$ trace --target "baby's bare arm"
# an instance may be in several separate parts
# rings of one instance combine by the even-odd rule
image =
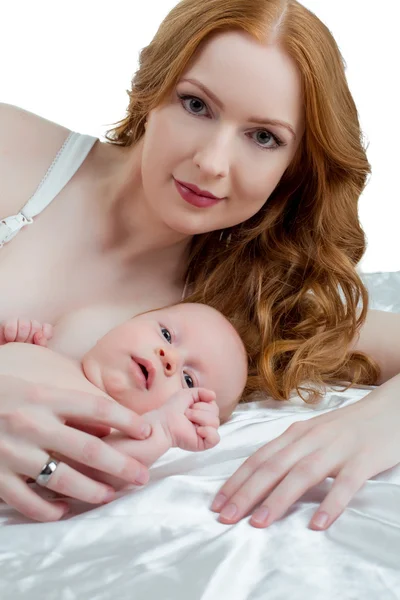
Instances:
[[[159,415],[157,410],[144,414],[143,418],[152,425],[152,433],[150,437],[144,440],[134,440],[119,432],[114,432],[102,439],[119,451],[134,458],[146,466],[149,467],[160,457],[172,447],[172,441],[167,429],[163,425],[160,421]],[[91,478],[110,485],[116,490],[124,488],[127,484],[123,481],[105,473],[86,467],[82,470],[82,465],[76,465],[69,461],[69,464]]]

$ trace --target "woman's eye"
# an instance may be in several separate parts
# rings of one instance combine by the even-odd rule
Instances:
[[[194,382],[191,376],[186,373],[184,373],[184,378],[186,383],[189,389],[194,387]]]
[[[255,133],[255,137],[253,137],[258,145],[263,149],[274,149],[278,147],[283,145],[283,142],[275,135],[271,133],[266,130],[256,130],[249,135],[253,136]],[[272,144],[268,142],[273,142]]]
[[[201,109],[206,107],[205,103],[197,97],[188,95],[178,95],[184,107],[189,113],[197,115],[200,114]]]
[[[167,341],[167,342],[171,344],[172,342],[172,337],[168,329],[161,327],[161,332],[163,336]]]

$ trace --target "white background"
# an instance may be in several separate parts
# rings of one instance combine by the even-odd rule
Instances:
[[[128,98],[125,91],[137,66],[139,50],[149,43],[162,19],[177,2],[173,0],[67,0],[0,0],[0,101],[15,104],[80,132],[102,137],[108,126],[124,116]],[[400,120],[400,46],[399,35],[400,0],[311,0],[304,0],[304,4],[318,15],[332,31],[346,60],[348,80],[359,110],[362,127],[368,143],[368,156],[372,166],[372,176],[360,202],[360,218],[368,239],[368,248],[360,267],[366,272],[400,270],[400,247],[398,223],[400,217],[399,166]]]

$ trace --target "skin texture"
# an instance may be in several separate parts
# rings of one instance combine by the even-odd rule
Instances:
[[[237,402],[246,382],[247,366],[245,354],[241,340],[232,326],[219,312],[208,306],[197,304],[181,304],[175,306],[139,315],[117,327],[107,334],[83,357],[82,366],[88,380],[122,404],[140,414],[159,408],[175,393],[183,389],[203,387],[214,391],[222,418],[226,419]],[[135,378],[132,367],[132,356],[139,360],[149,361],[152,372],[148,381],[152,384],[145,388]]]
[[[142,156],[142,179],[147,198],[148,217],[161,221],[177,233],[193,234],[231,226],[247,219],[259,210],[276,186],[298,147],[303,131],[300,77],[291,59],[277,45],[263,46],[244,33],[230,32],[213,36],[201,49],[166,102],[149,114]],[[223,200],[206,210],[199,209],[188,204],[177,194],[173,178],[195,184]],[[276,119],[289,123],[296,134],[296,140],[286,128],[279,126],[261,126],[254,123],[253,117]],[[195,82],[203,84],[219,99],[224,108],[210,98]],[[278,147],[273,135],[277,135],[284,145]],[[183,95],[191,98],[181,99]]]
[[[7,293],[0,298],[0,315],[4,319],[19,313],[50,324],[77,308],[85,309],[85,322],[92,326],[87,349],[105,334],[104,320],[90,314],[93,304],[125,302],[124,313],[107,320],[107,331],[136,313],[180,300],[183,288],[182,279],[190,235],[228,226],[250,217],[261,207],[282,176],[299,145],[304,127],[299,77],[291,61],[275,46],[259,45],[245,35],[231,32],[216,36],[201,49],[183,77],[202,81],[225,104],[222,109],[192,83],[181,81],[166,102],[149,113],[145,137],[134,147],[121,148],[98,142],[73,181],[69,183],[45,214],[1,251],[0,278],[8,283]],[[329,515],[325,528],[337,518],[367,477],[400,461],[399,447],[387,440],[397,440],[400,421],[398,407],[400,359],[398,316],[370,311],[355,348],[368,353],[383,368],[380,388],[356,405],[299,424],[255,453],[224,485],[225,503],[237,505],[237,515],[220,519],[232,524],[253,510],[260,500],[271,516],[266,520],[250,520],[251,524],[263,527],[277,519],[304,491],[331,474],[338,478],[319,509]],[[1,197],[5,216],[15,214],[30,196],[67,136],[67,130],[28,114],[7,110],[0,114]],[[138,430],[129,409],[115,403],[106,422],[99,417],[99,400],[53,390],[31,403],[32,390],[22,382],[3,381],[0,390],[4,419],[12,418],[31,416],[31,425],[39,428],[44,410],[49,417],[48,428],[52,431],[54,419],[63,411],[96,424],[105,424],[137,436]],[[173,176],[195,184],[225,199],[205,211],[186,204],[174,187]],[[8,502],[26,514],[35,510],[44,520],[60,518],[63,510],[27,496],[25,490],[11,486]],[[284,130],[268,126],[269,132],[279,134],[287,145],[271,150],[260,149],[257,143],[274,144],[250,116],[287,120],[297,133],[295,142]],[[202,102],[177,99],[176,93],[196,96]],[[15,436],[10,442],[10,448],[21,448],[21,437]],[[81,330],[69,328],[73,342]],[[18,468],[6,475],[16,478]]]
[[[42,386],[54,386],[61,390],[67,385],[84,394],[97,394],[144,415],[145,422],[151,426],[151,436],[141,442],[116,431],[105,438],[114,464],[120,464],[118,478],[113,475],[112,464],[85,432],[70,427],[66,430],[43,414],[40,428],[29,426],[28,441],[32,444],[44,437],[43,446],[51,448],[61,462],[48,484],[49,489],[92,503],[112,499],[114,491],[129,482],[145,483],[147,478],[137,479],[133,460],[124,460],[124,455],[134,458],[148,467],[172,446],[191,451],[210,449],[218,443],[219,414],[224,420],[231,414],[245,386],[247,370],[246,354],[239,336],[227,320],[216,309],[200,304],[182,304],[137,316],[112,330],[83,357],[82,364],[45,347],[51,339],[51,329],[40,324],[19,319],[3,323],[1,329],[3,338],[11,337],[24,343],[8,343],[7,338],[0,347],[0,376],[20,376],[26,381]],[[47,461],[46,451],[27,445],[25,440],[12,457],[11,466],[18,460],[22,463],[20,474],[34,479],[38,470],[34,463],[43,464]],[[132,356],[146,362],[149,377],[145,386],[138,365],[134,371]],[[7,430],[18,434],[20,428],[19,419],[11,413]],[[35,511],[24,505],[17,505],[20,510],[34,519],[42,520],[37,507]],[[8,500],[7,468],[0,482],[0,491]],[[59,415],[71,424],[73,416],[67,412]],[[9,456],[2,467],[11,465]],[[81,451],[85,457],[83,464],[79,459]],[[34,340],[41,332],[40,344]],[[27,487],[27,497],[34,495]],[[79,401],[86,402],[84,395]]]
[[[224,107],[219,106],[192,83],[182,82],[167,101],[150,112],[145,136],[134,147],[122,148],[98,142],[78,172],[62,191],[56,201],[28,228],[1,251],[0,276],[9,282],[8,295],[0,299],[0,312],[2,319],[24,314],[42,323],[54,323],[75,310],[85,310],[85,319],[91,332],[87,350],[108,331],[134,314],[178,301],[181,297],[188,245],[193,234],[225,227],[249,218],[259,210],[279,181],[295,153],[303,131],[300,78],[291,60],[277,47],[258,44],[247,35],[231,32],[216,36],[201,48],[183,76],[201,81],[218,96]],[[0,121],[6,164],[0,186],[1,197],[5,198],[4,215],[16,214],[35,188],[64,141],[68,131],[24,112],[6,111]],[[49,393],[9,380],[4,385],[4,403],[11,396],[20,409],[9,408],[3,419],[25,419],[28,414],[34,428],[40,429],[44,411],[48,417],[47,427],[54,439],[69,432],[59,422],[58,392]],[[8,488],[5,500],[26,514],[35,513],[41,520],[61,518],[62,510],[28,494],[17,480],[22,465],[18,462],[7,474]],[[84,411],[80,397],[71,392],[63,394],[63,417],[96,425],[114,426],[121,411],[109,408],[109,423],[92,417],[98,413],[99,399],[91,398],[90,411]],[[224,198],[215,205],[203,210],[186,203],[176,190],[173,177],[185,180]],[[285,129],[257,124],[252,120],[255,116],[288,121],[296,133],[296,141]],[[108,319],[99,319],[89,313],[98,304],[119,305],[120,311]],[[111,464],[113,455],[104,443],[97,465]],[[21,448],[21,435],[16,433],[8,440],[11,448]],[[184,103],[176,96],[176,92],[194,95],[200,99]],[[273,135],[280,137],[285,144],[277,147]],[[21,171],[24,175],[23,181],[16,187]],[[41,149],[32,156],[30,147]],[[83,452],[78,462],[86,465]],[[26,281],[33,282],[26,294]],[[38,409],[32,410],[32,395]],[[40,470],[43,461],[38,461],[36,472]],[[79,329],[74,332],[79,339]]]

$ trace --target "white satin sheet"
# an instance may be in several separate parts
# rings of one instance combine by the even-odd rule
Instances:
[[[307,492],[282,519],[266,529],[256,529],[249,525],[249,516],[233,526],[220,524],[209,506],[217,490],[245,459],[266,442],[281,434],[290,424],[359,401],[374,388],[356,388],[343,392],[330,390],[319,407],[305,406],[300,399],[282,403],[267,399],[240,406],[229,422],[220,428],[221,442],[211,450],[195,454],[176,449],[169,451],[151,468],[151,482],[144,488],[125,491],[113,503],[97,508],[71,501],[71,514],[60,522],[44,524],[30,522],[5,505],[0,503],[0,600],[79,600],[219,600],[226,597],[232,600],[390,600],[400,598],[400,466],[370,479],[350,503],[342,516],[325,533],[308,530],[308,522],[332,483],[330,478]],[[388,302],[392,311],[398,305]]]

